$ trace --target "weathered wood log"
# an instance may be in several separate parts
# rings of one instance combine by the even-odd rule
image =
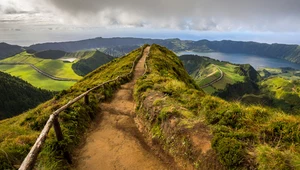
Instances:
[[[42,131],[39,136],[34,145],[31,149],[30,151],[22,163],[19,169],[20,170],[28,170],[33,169],[35,162],[42,147],[49,131],[52,126],[55,116],[52,114],[48,120]]]
[[[119,78],[131,77],[138,61],[142,56],[143,55],[144,47],[142,50],[142,54],[137,57],[134,61],[130,72],[120,77],[121,76],[119,76],[112,80],[107,81],[90,89],[73,99],[69,101],[69,102],[58,109],[51,114],[46,124],[40,134],[35,143],[26,157],[23,161],[19,169],[20,170],[28,170],[33,169],[37,158],[39,153],[40,152],[49,132],[50,128],[54,125],[54,128],[57,139],[59,141],[63,140],[63,136],[60,125],[58,121],[58,117],[59,113],[60,113],[79,100],[84,97],[85,97],[85,101],[88,101],[85,103],[89,103],[88,98],[88,94],[92,91],[101,87],[103,87],[107,84],[111,82],[118,81]],[[64,153],[65,158],[66,158],[69,163],[73,163],[72,162],[71,156],[68,152]]]
[[[84,98],[84,103],[87,105],[89,105],[89,97],[87,93]],[[89,88],[88,88],[87,91],[91,89]]]

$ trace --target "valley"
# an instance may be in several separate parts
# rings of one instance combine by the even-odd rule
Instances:
[[[199,86],[208,94],[214,95],[230,101],[235,100],[240,101],[244,104],[249,105],[262,105],[279,109],[292,114],[298,114],[300,109],[299,107],[300,97],[299,89],[300,77],[300,70],[288,67],[282,68],[262,68],[255,70],[250,64],[235,64],[206,57],[202,57],[195,55],[182,55],[180,58],[188,72],[194,79]],[[224,74],[223,78],[218,70],[219,68]]]
[[[82,76],[92,71],[96,68],[105,63],[110,61],[114,58],[103,53],[95,51],[85,51],[74,53],[67,53],[60,51],[56,51],[50,50],[43,52],[32,54],[25,51],[10,57],[0,60],[0,71],[2,71],[18,77],[28,82],[36,87],[44,89],[56,91],[60,91],[68,88],[75,84],[76,81],[80,80]],[[90,64],[87,67],[85,63]],[[72,62],[69,61],[71,58]]]
[[[148,1],[100,0],[0,0],[0,170],[210,170],[300,170],[300,0],[154,0]]]
[[[65,138],[62,143],[56,141],[54,131],[50,131],[44,147],[37,161],[36,167],[42,167],[48,169],[71,169],[77,166],[81,169],[92,169],[96,166],[114,167],[116,165],[124,167],[130,167],[134,165],[144,166],[125,158],[120,160],[121,153],[135,151],[131,156],[141,154],[137,159],[145,160],[149,158],[149,170],[158,165],[162,170],[169,166],[184,169],[242,169],[246,167],[257,169],[268,166],[273,167],[296,167],[297,163],[289,160],[298,160],[298,146],[293,144],[298,142],[296,129],[300,124],[298,119],[300,96],[300,71],[293,68],[275,68],[261,67],[257,70],[249,64],[237,64],[206,57],[188,54],[177,57],[175,53],[167,48],[156,44],[152,44],[144,64],[139,64],[139,68],[143,66],[145,70],[143,75],[131,82],[131,76],[123,78],[102,87],[90,95],[88,105],[82,100],[62,112],[59,118]],[[49,117],[55,110],[83,92],[104,82],[128,73],[131,69],[132,63],[146,46],[142,46],[121,57],[115,58],[98,50],[70,52],[55,50],[36,52],[28,50],[7,58],[0,60],[0,70],[20,77],[33,84],[52,90],[58,91],[53,98],[40,105],[17,116],[0,121],[0,146],[9,156],[9,163],[6,155],[0,154],[0,167],[18,167],[28,152]],[[75,165],[68,164],[59,149],[63,147],[71,152],[76,163]],[[57,78],[69,78],[77,81],[59,81],[42,74],[37,69]],[[266,160],[277,160],[276,155],[280,155],[282,160],[272,164]],[[110,136],[110,132],[118,133],[118,138]],[[116,145],[108,144],[102,140],[114,141]],[[95,149],[106,150],[106,152],[99,154]],[[284,139],[279,139],[282,134],[286,135]],[[124,149],[115,151],[116,146]],[[154,147],[156,152],[148,152]],[[295,147],[294,152],[290,150],[291,146]],[[130,102],[128,109],[124,104]],[[121,84],[129,82],[130,86]],[[129,133],[133,137],[125,137]],[[125,90],[130,95],[124,95]],[[89,131],[93,126],[95,131]],[[156,159],[157,153],[161,159]],[[128,113],[130,118],[125,118]],[[133,144],[141,144],[133,147]],[[99,145],[95,145],[95,140]]]

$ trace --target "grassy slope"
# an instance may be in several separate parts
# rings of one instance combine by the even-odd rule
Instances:
[[[48,73],[56,77],[79,79],[82,78],[76,74],[72,69],[72,63],[64,62],[59,60],[45,59],[38,58],[33,55],[24,52],[21,53],[16,55],[12,57],[2,60],[1,59],[1,63],[29,63],[35,65],[35,66],[43,71]]]
[[[40,105],[36,108],[16,117],[2,121],[0,121],[0,146],[1,150],[0,155],[0,169],[12,168],[12,165],[19,165],[24,158],[35,141],[38,135],[52,112],[86,90],[108,80],[113,79],[120,75],[130,72],[134,59],[141,54],[141,49],[137,49],[126,56],[125,57],[116,59],[107,64],[102,66],[86,76],[69,89],[63,91],[53,99],[45,103]],[[90,104],[86,105],[81,101],[75,104],[62,113],[60,115],[60,121],[65,139],[59,143],[55,140],[53,129],[51,130],[46,143],[39,157],[39,161],[37,165],[38,169],[62,169],[67,168],[67,165],[62,158],[62,153],[58,151],[58,148],[62,148],[71,151],[76,147],[83,135],[82,135],[89,126],[91,121],[87,113],[96,114],[98,111],[98,103],[104,94],[105,98],[106,98],[111,96],[115,88],[129,79],[120,80],[117,84],[113,83],[89,95],[90,97]],[[8,162],[7,155],[9,159]]]
[[[78,61],[72,65],[73,70],[79,75],[81,75],[83,76],[89,73],[100,66],[114,59],[113,57],[103,53],[99,51],[95,51],[91,54],[93,55],[88,54],[86,55]]]
[[[272,77],[280,77],[291,80],[300,80],[300,70],[287,69],[283,68],[262,68],[258,70],[259,74],[261,74],[261,76],[265,78]],[[265,75],[266,71],[268,74],[269,75]]]
[[[34,86],[37,87],[44,89],[56,91],[60,91],[66,89],[75,84],[75,82],[73,81],[58,81],[54,80],[42,75],[27,65],[0,65],[0,71],[2,71],[8,73],[12,75],[20,78],[28,82]]]
[[[135,87],[134,96],[138,103],[137,107],[140,112],[139,117],[143,120],[146,125],[146,132],[153,141],[161,146],[164,151],[177,158],[184,159],[200,169],[267,169],[298,169],[300,162],[300,130],[300,117],[297,115],[288,115],[277,110],[255,106],[246,107],[237,102],[233,103],[225,101],[219,98],[203,94],[202,90],[197,90],[193,82],[185,72],[177,57],[171,51],[153,44],[148,61],[150,72],[138,81]],[[213,149],[202,153],[203,145],[200,143],[206,140],[210,140]],[[204,131],[208,129],[213,135],[210,139]],[[200,145],[194,140],[199,139]],[[218,163],[220,161],[223,166]]]
[[[203,89],[206,93],[211,94],[215,92],[216,90],[221,89],[221,90],[225,89],[226,85],[229,84],[233,84],[237,82],[244,82],[244,76],[242,76],[236,73],[235,68],[240,67],[226,62],[221,62],[217,60],[212,59],[205,57],[197,58],[200,56],[192,56],[195,58],[186,58],[183,56],[179,58],[181,58],[186,68],[189,67],[193,73],[191,75],[195,80],[199,86],[201,86],[208,83],[217,78],[220,77],[220,72],[215,68],[217,67],[221,69],[224,73],[224,75],[223,79],[213,85],[213,87],[207,87]],[[195,65],[190,65],[194,62],[199,63]]]
[[[274,102],[274,107],[276,106],[280,107],[284,110],[291,113],[295,113],[299,114],[300,112],[300,104],[299,106],[300,100],[300,80],[292,80],[280,77],[271,77],[269,78],[264,80],[260,83],[262,91],[264,94],[268,94],[271,98],[275,99]]]
[[[22,63],[22,62],[34,64],[38,68],[45,72],[50,74],[56,77],[78,79],[82,78],[74,72],[72,68],[72,63],[64,62],[59,60],[43,59],[34,57],[34,55],[25,52],[20,53],[14,56],[0,61],[2,63]],[[49,90],[60,91],[66,89],[75,84],[75,82],[71,81],[59,81],[53,80],[47,77],[42,75],[27,65],[0,65],[0,70],[22,79],[37,87]]]
[[[1,78],[0,85],[0,111],[1,109],[0,118],[1,119],[12,117],[37,106],[39,104],[46,101],[53,97],[53,93],[49,91],[39,89],[22,80],[18,78],[2,72],[0,72],[0,80]]]

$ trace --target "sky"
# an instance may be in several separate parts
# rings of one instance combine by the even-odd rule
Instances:
[[[227,39],[231,40],[252,41],[272,43],[300,44],[300,0],[183,0],[125,0],[25,0],[0,0],[0,42],[5,42],[13,44],[24,45],[47,42],[77,40],[89,38],[102,37],[131,37],[154,38],[179,38],[185,40],[198,40],[202,39],[217,40]]]

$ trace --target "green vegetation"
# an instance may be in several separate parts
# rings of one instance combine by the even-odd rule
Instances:
[[[0,73],[0,80],[1,78],[0,85],[0,120],[6,118],[12,117],[21,113],[37,106],[37,105],[50,99],[53,95],[51,92],[39,89],[34,87],[28,83],[16,77],[11,76],[8,74],[1,72]]]
[[[81,77],[94,70],[100,66],[114,59],[112,57],[98,51],[82,51],[74,53],[66,53],[62,51],[52,50],[37,53],[33,52],[32,54],[27,52],[23,52],[12,57],[10,57],[0,61],[0,70],[10,74],[18,77],[28,82],[36,87],[49,90],[58,91],[64,90],[70,87],[76,83],[73,81],[60,81],[54,80],[39,73],[30,66],[22,63],[32,64],[39,69],[55,77],[75,79],[79,80]],[[67,60],[75,60],[75,62],[73,63]]]
[[[0,121],[0,169],[13,169],[13,165],[19,165],[29,151],[29,150],[34,143],[38,135],[52,112],[68,102],[70,100],[84,92],[89,88],[91,88],[106,81],[110,80],[122,75],[129,73],[132,67],[132,64],[136,57],[140,56],[142,48],[140,48],[123,57],[114,60],[100,67],[83,78],[70,88],[61,92],[52,99],[45,103],[31,110],[20,115],[6,120]],[[115,89],[121,84],[127,82],[131,78],[130,76],[126,78],[120,79],[115,83],[112,83],[89,94],[90,101],[89,105],[84,104],[83,100],[78,102],[60,114],[59,119],[65,139],[57,143],[53,129],[50,132],[43,149],[39,156],[36,166],[37,169],[65,169],[69,168],[67,162],[62,158],[63,154],[61,149],[71,151],[78,145],[82,138],[84,133],[88,128],[92,120],[90,119],[89,114],[95,115],[99,112],[98,103],[101,101],[110,97]]]
[[[30,54],[26,52],[22,52],[22,53],[16,55],[12,57],[1,60],[0,64],[1,63],[7,64],[14,63],[27,63],[35,65],[36,67],[45,72],[53,76],[58,77],[65,78],[80,79],[81,77],[76,74],[73,70],[72,67],[72,63],[66,62],[59,60],[46,59],[38,58],[34,55]]]
[[[63,51],[57,50],[49,50],[45,51],[34,53],[36,57],[44,59],[58,59],[64,57],[67,53]]]
[[[188,72],[195,80],[199,86],[205,85],[217,79],[221,76],[220,69],[224,74],[222,79],[203,89],[207,94],[213,94],[223,98],[230,99],[235,99],[240,97],[247,93],[254,93],[259,89],[255,83],[258,82],[261,78],[254,68],[248,64],[234,64],[213,59],[206,57],[202,57],[194,55],[184,55],[179,56]]]
[[[66,89],[67,89],[76,83],[77,82],[71,81],[57,81],[49,78],[43,75],[42,75],[28,65],[1,65],[0,63],[0,71],[2,71],[8,73],[12,75],[20,78],[28,82],[34,86],[40,88],[55,91],[60,91]]]
[[[262,68],[258,70],[259,74],[264,78],[275,77],[281,77],[286,79],[295,80],[300,80],[300,70],[296,70],[292,68]]]
[[[164,151],[177,160],[184,160],[183,163],[194,165],[195,169],[299,169],[300,157],[300,119],[299,114],[287,114],[279,109],[253,105],[247,106],[238,102],[229,102],[222,99],[205,94],[188,74],[184,68],[183,64],[177,56],[166,48],[156,45],[152,45],[147,60],[148,71],[136,83],[134,90],[134,97],[137,103],[137,118],[143,122],[143,132],[150,139],[154,145],[159,145]],[[52,112],[87,89],[118,76],[129,72],[135,58],[141,54],[141,49],[137,49],[124,57],[116,59],[91,72],[69,89],[63,91],[51,100],[19,116],[6,120],[0,121],[0,169],[7,169],[20,164],[27,153]],[[85,105],[82,100],[60,114],[60,121],[65,139],[61,142],[57,143],[53,130],[51,130],[44,148],[39,157],[36,169],[64,169],[69,168],[62,155],[61,147],[70,152],[76,147],[92,120],[88,115],[98,113],[98,102],[111,96],[113,92],[120,84],[128,81],[132,77],[127,77],[116,83],[112,83],[90,94],[90,105]],[[272,77],[261,83],[270,93],[279,98],[288,95],[287,99],[294,101],[294,96],[299,94],[299,86],[298,81]],[[250,65],[241,65],[234,68],[227,68],[235,71],[235,77],[247,77],[249,82],[257,82],[260,78]],[[216,71],[212,64],[208,64],[210,71]],[[293,90],[292,95],[285,92]]]
[[[216,97],[205,95],[188,76],[176,55],[167,49],[153,44],[147,61],[149,69],[146,75],[139,79],[135,87],[134,96],[137,103],[138,116],[145,124],[145,132],[153,142],[161,146],[165,152],[174,157],[183,159],[192,164],[199,169],[298,169],[300,153],[299,139],[300,117],[297,115],[289,115],[279,110],[257,106],[246,106],[238,102],[228,102]],[[211,148],[204,150],[203,144],[209,141],[211,144]]]
[[[114,58],[97,50],[95,51],[87,57],[82,58],[77,62],[72,65],[73,70],[79,75],[83,76],[89,73],[97,68],[102,65],[105,64],[114,59]]]
[[[300,80],[290,80],[285,78],[279,77],[272,77],[265,80],[260,83],[261,87],[261,90],[263,94],[267,94],[269,98],[273,99],[273,101],[272,106],[280,108],[285,111],[289,113],[298,114],[300,114],[300,104],[299,106],[300,100]]]

